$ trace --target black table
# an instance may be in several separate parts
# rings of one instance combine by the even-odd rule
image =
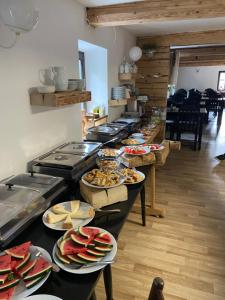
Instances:
[[[94,289],[102,272],[103,272],[106,290],[107,300],[112,300],[112,287],[111,266],[109,265],[103,269],[90,274],[80,275],[68,273],[62,270],[58,273],[51,273],[50,277],[46,282],[35,294],[49,294],[57,296],[65,300],[79,299],[80,300],[95,299]],[[95,218],[89,225],[103,228],[107,230],[117,239],[125,221],[133,205],[138,194],[141,193],[142,204],[145,204],[144,186],[144,182],[138,184],[129,186],[128,193],[128,201],[118,203],[108,206],[107,209],[120,208],[121,212],[116,214]],[[63,233],[61,232],[52,230],[44,226],[40,216],[36,221],[17,238],[13,241],[12,246],[30,240],[34,246],[35,245],[42,247],[48,251],[52,256],[52,251],[55,243]],[[79,189],[76,196],[69,190],[54,202],[51,204],[67,201],[74,199],[82,199],[79,195]],[[147,168],[143,166],[142,171],[148,172]]]

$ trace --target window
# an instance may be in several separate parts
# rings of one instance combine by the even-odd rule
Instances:
[[[85,79],[85,56],[84,52],[80,51],[79,52],[79,75],[80,79]]]
[[[224,91],[225,91],[225,71],[220,71],[218,77],[218,79],[217,90]]]

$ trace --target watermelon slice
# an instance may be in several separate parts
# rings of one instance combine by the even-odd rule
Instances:
[[[111,246],[111,241],[108,241],[104,239],[96,237],[94,240],[94,242],[101,246]]]
[[[110,243],[112,242],[111,239],[110,235],[107,233],[103,233],[105,232],[98,234],[97,237],[106,241]]]
[[[2,274],[9,273],[11,270],[11,256],[9,255],[2,255],[4,256],[0,256],[0,274]]]
[[[67,231],[66,232],[63,237],[63,239],[66,239],[70,237],[72,233],[73,234],[76,234],[76,232],[73,228]]]
[[[0,275],[0,285],[3,284],[4,284],[8,277],[8,273],[6,274],[4,274]]]
[[[92,237],[88,238],[88,239],[81,236],[82,235],[75,234],[71,234],[71,237],[74,242],[80,245],[86,246],[90,243],[91,243],[93,239]]]
[[[79,227],[78,230],[79,234],[89,239],[90,237],[94,237],[93,238],[98,234],[99,234],[100,230],[98,229],[96,229],[88,227]]]
[[[112,247],[104,246],[97,246],[96,245],[95,250],[105,252],[110,252],[112,249]]]
[[[105,255],[105,253],[104,252],[100,252],[92,249],[88,249],[87,252],[89,254],[94,255],[98,257],[104,257]]]
[[[55,254],[56,254],[57,257],[62,263],[69,264],[71,263],[71,259],[70,261],[69,256],[61,255],[60,251],[57,249]]]
[[[36,263],[34,267],[28,273],[24,278],[25,282],[26,281],[35,279],[44,275],[51,270],[52,266],[51,264],[42,257],[38,258]]]
[[[6,290],[15,286],[19,283],[20,279],[17,277],[14,278],[14,279],[7,281],[2,285],[0,285],[0,291]]]
[[[10,300],[12,297],[14,293],[15,289],[15,287],[13,287],[5,291],[0,292],[0,300]]]
[[[87,262],[79,258],[77,254],[73,255],[68,255],[68,257],[71,261],[81,264],[86,264]]]
[[[18,275],[22,278],[34,267],[37,261],[38,260],[32,260],[34,261],[29,261],[23,268],[17,271]]]
[[[69,255],[76,254],[82,252],[86,252],[87,250],[86,248],[79,245],[76,245],[73,241],[73,240],[69,238],[64,240],[63,240],[60,245],[60,251],[62,255]]]
[[[9,256],[10,255],[15,258],[24,259],[27,254],[29,250],[30,245],[31,247],[31,243],[30,241],[25,243],[24,243],[18,246],[13,247],[9,249],[5,250],[5,254],[6,252]]]
[[[31,256],[31,254],[32,253],[28,252],[24,259],[18,260],[13,261],[14,265],[13,263],[13,269],[18,270],[24,267],[28,262]]]
[[[34,279],[26,281],[25,284],[26,288],[30,289],[31,288],[40,282],[45,276],[43,275],[41,276],[40,276]]]
[[[93,255],[91,255],[87,253],[78,253],[77,256],[82,259],[88,262],[96,262],[100,260],[99,258]]]

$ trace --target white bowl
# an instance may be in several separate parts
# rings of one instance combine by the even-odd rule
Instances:
[[[140,133],[133,133],[132,136],[132,138],[143,138],[144,134]]]
[[[44,86],[37,87],[38,92],[41,93],[54,93],[55,91],[55,86],[46,86],[48,85]]]

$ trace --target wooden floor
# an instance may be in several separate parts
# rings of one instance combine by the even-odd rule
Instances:
[[[167,210],[165,219],[147,218],[147,224],[145,228],[139,225],[141,221],[140,215],[131,213],[124,227],[119,239],[118,259],[113,269],[114,300],[146,300],[149,292],[150,284],[155,276],[161,276],[165,282],[165,300],[225,300],[225,162],[220,162],[213,158],[219,154],[225,152],[225,119],[218,134],[215,121],[206,128],[201,152],[194,152],[188,146],[184,146],[181,152],[172,152],[165,166],[157,171],[157,202]],[[96,289],[98,300],[103,300],[105,297],[102,279]]]

